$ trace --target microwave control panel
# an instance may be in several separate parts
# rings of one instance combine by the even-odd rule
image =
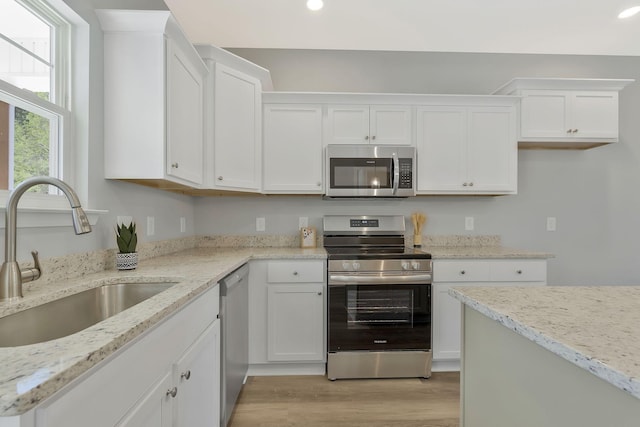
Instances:
[[[399,158],[399,178],[400,176],[399,188],[412,189],[412,173],[413,167],[411,158]]]

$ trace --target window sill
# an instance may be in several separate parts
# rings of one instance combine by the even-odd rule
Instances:
[[[33,208],[29,207],[23,208],[18,207],[17,228],[24,228],[60,227],[72,227],[71,212],[71,208]],[[95,226],[100,216],[108,213],[107,210],[84,209],[87,215],[91,226]],[[5,229],[5,210],[0,215],[2,219],[0,222],[0,229]]]

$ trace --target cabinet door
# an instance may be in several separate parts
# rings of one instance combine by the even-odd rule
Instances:
[[[401,106],[370,106],[370,141],[373,144],[390,145],[413,145],[412,130],[412,108]]]
[[[220,321],[216,320],[213,324],[208,327],[198,339],[185,353],[174,366],[174,382],[177,386],[176,411],[175,409],[176,426],[214,426],[219,424],[220,416]]]
[[[457,300],[449,295],[448,292],[451,287],[449,284],[437,284],[433,283],[433,290],[432,308],[433,316],[433,339],[432,346],[434,360],[455,360],[460,359],[461,315],[461,303]]]
[[[557,138],[567,138],[570,134],[570,127],[567,119],[568,103],[567,93],[563,91],[543,90],[526,90],[522,91],[521,114],[521,136],[527,138],[548,138],[552,137]]]
[[[117,423],[117,427],[169,427],[173,425],[173,400],[178,396],[172,396],[171,392],[173,388],[172,373],[168,371],[135,405],[125,417]]]
[[[268,285],[267,296],[267,331],[268,335],[267,344],[268,361],[324,361],[324,284],[317,284],[280,284]]]
[[[263,188],[266,193],[300,193],[305,194],[322,193],[322,107],[318,105],[274,105],[264,105],[264,114],[263,118],[264,128],[263,134],[264,142],[264,161]]]
[[[513,193],[517,192],[517,142],[515,114],[515,108],[485,107],[476,107],[468,109],[468,135],[467,168],[468,180],[467,191],[480,192]]]
[[[202,185],[204,176],[203,163],[204,131],[203,122],[204,106],[203,102],[204,84],[204,77],[198,70],[189,56],[183,52],[168,38],[167,43],[167,82],[166,116],[167,148],[166,169],[167,175],[198,185]]]
[[[355,105],[346,105],[342,106],[327,106],[327,119],[325,133],[325,144],[368,144],[370,139],[369,128],[369,106]]]
[[[466,180],[466,110],[461,107],[419,107],[417,111],[417,192],[457,192],[461,191]]]
[[[600,91],[602,92],[577,92],[571,95],[571,106],[569,119],[572,130],[572,137],[577,138],[618,138],[618,92]]]
[[[260,82],[256,79],[218,63],[215,70],[214,109],[215,120],[214,127],[214,158],[215,186],[221,188],[243,190],[256,190],[260,189],[261,161],[261,94]]]

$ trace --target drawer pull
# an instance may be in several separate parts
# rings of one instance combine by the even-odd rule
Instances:
[[[320,296],[322,295],[322,292],[318,292],[317,295]]]
[[[517,270],[516,273],[520,275],[521,273],[522,275],[522,270]]]
[[[294,276],[298,276],[298,272],[296,271],[294,271],[293,274]]]
[[[465,275],[466,273],[466,271],[465,270],[461,270],[460,273],[461,275]]]
[[[184,380],[189,380],[191,375],[191,373],[189,369],[188,371],[184,372],[181,374],[181,378],[186,379]]]
[[[166,393],[166,396],[171,396],[169,397],[175,398],[178,392],[177,387],[173,387],[172,389],[168,389]]]

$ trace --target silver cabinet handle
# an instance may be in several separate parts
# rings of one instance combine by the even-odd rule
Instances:
[[[178,392],[177,387],[173,387],[173,388],[167,390],[166,395],[167,396],[171,396],[169,397],[175,398]]]
[[[172,163],[171,166],[173,168],[177,168],[175,169],[179,168],[179,164],[176,162],[174,163]]]
[[[369,140],[369,136],[367,136],[369,135],[365,136],[364,140],[365,138],[365,140]]]
[[[190,370],[186,370],[188,371],[182,373],[181,375],[181,379],[189,380],[191,375],[191,374]]]
[[[218,176],[217,179],[218,181],[222,181],[223,179],[223,177],[222,176]]]
[[[474,184],[475,183],[471,182],[470,181],[469,186],[473,186]]]
[[[574,131],[571,129],[569,129],[565,132],[567,133],[571,133]]]
[[[572,129],[574,130],[571,132],[576,133],[578,132],[578,129]]]
[[[372,135],[372,140],[375,140],[376,138],[375,134],[373,137]]]
[[[461,184],[466,187],[467,185],[468,187],[468,183],[464,182],[466,183]]]

